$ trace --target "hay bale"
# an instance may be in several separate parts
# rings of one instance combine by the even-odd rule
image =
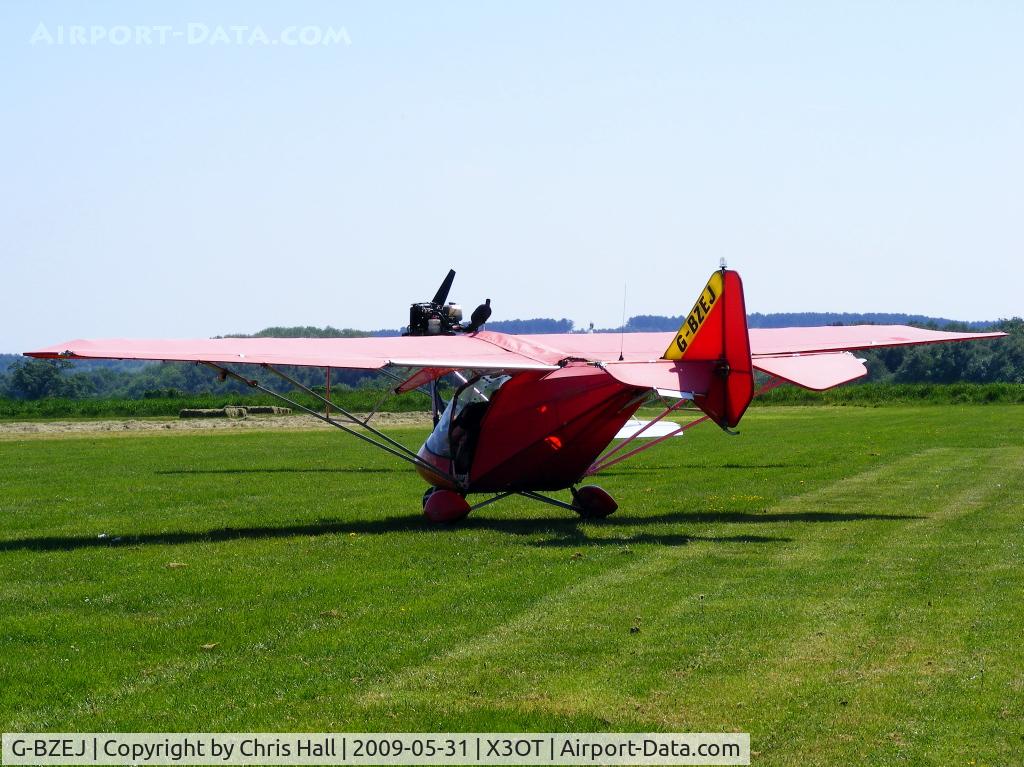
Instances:
[[[197,409],[183,409],[179,411],[179,418],[245,418],[248,414],[248,408],[244,406],[227,406],[223,408]]]
[[[262,406],[239,406],[235,405],[222,408],[200,409],[183,409],[179,411],[179,418],[213,418],[217,417],[238,418],[245,418],[249,415],[287,415],[292,412],[290,408],[266,405]]]
[[[205,418],[226,417],[224,408],[197,409],[181,409],[179,412],[179,418]]]

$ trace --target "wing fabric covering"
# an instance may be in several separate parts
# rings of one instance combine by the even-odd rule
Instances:
[[[833,351],[853,351],[886,347],[988,339],[1004,337],[1006,333],[998,332],[963,333],[939,331],[899,325],[852,325],[848,326],[836,326],[754,329],[750,331],[751,349],[754,356],[766,355],[803,354]]]
[[[853,351],[884,347],[992,339],[1006,336],[1001,332],[944,332],[899,325],[851,325],[847,326],[805,327],[748,330],[751,356],[819,353],[834,351]],[[504,336],[534,347],[544,347],[558,355],[611,363],[619,360],[620,348],[625,362],[650,362],[660,359],[676,334],[671,332],[641,332],[637,333],[595,333]],[[476,335],[481,338],[491,334],[482,332]]]
[[[515,336],[483,331],[463,336],[321,339],[301,338],[274,338],[163,340],[116,339],[68,341],[25,353],[36,358],[99,359],[126,359],[164,361],[266,364],[368,369],[379,369],[388,365],[464,369],[554,369],[562,359],[572,358],[607,364],[612,374],[621,354],[624,363],[644,363],[633,367],[631,376],[635,379],[644,368],[651,370],[652,379],[663,380],[663,369],[674,369],[677,361],[663,360],[661,356],[676,334],[663,332],[637,333],[560,334]],[[756,365],[759,358],[814,354],[896,346],[998,338],[1006,333],[952,333],[901,326],[875,326],[869,325],[809,328],[757,329],[749,330],[749,346]]]
[[[437,336],[433,337],[395,337],[323,339],[319,338],[237,338],[174,340],[74,340],[29,353],[32,357],[78,359],[119,359],[236,364],[261,364],[366,369],[380,369],[390,365],[414,368],[501,370],[552,370],[554,365],[496,345],[484,339],[471,336]]]

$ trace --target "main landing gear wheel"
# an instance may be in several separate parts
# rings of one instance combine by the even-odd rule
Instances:
[[[423,512],[427,519],[435,523],[451,523],[456,522],[466,517],[470,510],[470,505],[462,495],[454,491],[437,488],[429,488],[424,494],[423,503]]]
[[[573,500],[572,505],[581,518],[604,518],[609,516],[617,510],[619,504],[604,489],[595,485],[589,485],[572,489]]]

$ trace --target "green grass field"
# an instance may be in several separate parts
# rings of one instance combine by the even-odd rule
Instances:
[[[583,523],[553,508],[518,500],[489,505],[456,528],[431,528],[420,517],[421,482],[411,471],[341,435],[317,430],[0,439],[0,728],[7,731],[613,730],[750,731],[755,764],[1021,764],[1024,743],[1024,407],[991,406],[872,408],[760,408],[750,413],[734,438],[705,425],[609,473],[601,483],[619,499],[621,510],[607,521]],[[411,445],[423,432],[395,432]]]

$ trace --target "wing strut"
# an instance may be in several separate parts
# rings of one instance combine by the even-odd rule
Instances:
[[[659,416],[649,423],[645,427],[618,446],[597,459],[583,476],[589,477],[655,446],[668,439],[679,435],[691,428],[711,418],[708,414],[680,426],[673,431],[639,446],[618,457],[611,458],[629,443],[636,439],[644,429],[661,419],[680,406],[686,400],[680,400],[666,408]],[[752,394],[751,399],[787,382],[778,378],[771,378]],[[737,433],[725,428],[726,433],[735,434]]]
[[[333,407],[350,421],[366,429],[381,441],[376,440],[320,412],[307,407],[287,396],[262,385],[257,380],[246,378],[227,368],[212,362],[202,362],[206,365],[219,371],[222,377],[229,377],[276,398],[367,443],[379,448],[402,460],[426,470],[454,484],[459,485],[456,478],[419,458],[412,450],[389,437],[378,429],[362,421],[333,402]],[[260,366],[322,402],[327,402],[323,397],[271,365],[265,363]]]
[[[709,415],[704,415],[679,427],[670,433],[657,438],[648,443],[643,444],[616,458],[595,462],[587,471],[584,476],[591,476],[601,471],[630,458],[670,438],[683,433],[687,430],[711,418]]]
[[[598,458],[588,472],[596,471],[595,467],[599,464],[606,462],[614,455],[623,449],[641,436],[646,430],[690,400],[680,399],[667,406],[657,417],[643,425],[637,432],[624,440],[618,445]]]

